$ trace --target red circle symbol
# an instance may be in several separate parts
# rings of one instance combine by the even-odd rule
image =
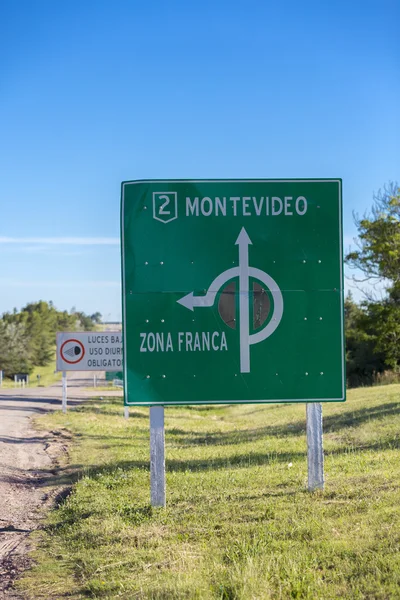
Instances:
[[[68,339],[62,344],[60,350],[61,359],[69,364],[76,364],[80,362],[83,358],[85,354],[85,349],[83,345],[79,340],[73,339]]]

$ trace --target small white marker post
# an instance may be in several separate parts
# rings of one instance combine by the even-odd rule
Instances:
[[[63,371],[62,374],[62,412],[65,413],[67,412],[67,376],[66,371]]]
[[[306,408],[307,453],[308,463],[308,490],[311,491],[324,488],[324,465],[323,442],[322,403],[307,403]]]
[[[164,406],[150,406],[150,476],[151,498],[151,505],[157,507],[165,507],[166,503],[165,468],[165,441],[164,418]]]

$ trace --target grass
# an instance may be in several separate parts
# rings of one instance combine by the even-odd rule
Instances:
[[[55,366],[56,368],[55,361],[48,365],[41,367],[35,367],[32,373],[29,377],[29,384],[25,387],[40,387],[49,386],[61,380],[62,374],[61,372],[55,372]],[[13,380],[8,379],[3,379],[2,387],[7,389],[16,387]],[[37,375],[40,375],[40,380],[38,379]],[[17,384],[17,387],[20,387],[20,384]]]
[[[50,599],[197,599],[234,600],[303,598],[312,599],[400,599],[400,509],[399,478],[400,385],[350,390],[346,404],[324,404],[324,430],[326,491],[311,494],[306,491],[307,474],[304,405],[266,405],[166,408],[167,509],[152,509],[149,504],[149,436],[148,409],[132,409],[129,421],[123,420],[120,399],[93,400],[63,415],[59,412],[41,418],[40,426],[73,432],[69,461],[54,477],[51,473],[43,485],[73,485],[72,491],[49,516],[46,527],[37,536],[36,564],[20,583],[25,598]]]

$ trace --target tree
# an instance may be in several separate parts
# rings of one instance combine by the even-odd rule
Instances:
[[[379,301],[369,298],[361,304],[364,311],[364,324],[360,323],[373,341],[376,354],[383,357],[387,366],[396,369],[400,364],[400,189],[397,184],[391,183],[374,196],[374,202],[371,213],[360,219],[355,214],[355,223],[358,229],[358,249],[350,252],[346,255],[346,260],[350,267],[360,270],[364,276],[363,281],[379,281],[385,284],[386,294],[383,300]],[[355,281],[361,281],[355,277]]]
[[[375,350],[383,355],[385,364],[392,369],[397,370],[400,364],[400,302],[395,303],[390,296],[382,302],[369,302],[368,307],[370,321],[374,330],[375,342]]]
[[[38,301],[40,302],[28,304],[22,312],[25,317],[27,329],[27,333],[29,337],[34,364],[40,366],[44,366],[50,362],[54,354],[54,337],[57,319],[56,314],[56,310],[44,301]]]
[[[377,347],[377,338],[375,324],[368,311],[368,307],[364,305],[359,305],[354,302],[350,291],[345,300],[344,310],[345,314],[346,354],[346,361],[347,381],[349,386],[353,387],[365,384],[372,384],[377,373],[384,371],[385,367],[385,355]]]
[[[83,312],[75,312],[74,317],[75,315],[76,321],[76,328],[79,330],[89,331],[95,328],[95,324],[93,322],[91,317],[87,315]]]
[[[90,316],[91,321],[97,324],[100,324],[102,320],[102,316],[100,312],[96,312]]]
[[[361,220],[356,214],[354,218],[358,231],[358,249],[350,252],[346,255],[346,260],[350,267],[360,270],[364,274],[365,280],[387,280],[389,293],[393,289],[399,290],[400,286],[400,189],[397,184],[391,183],[377,193],[374,197],[374,203],[370,214],[365,214]]]
[[[0,321],[0,369],[4,369],[6,376],[10,377],[19,372],[31,372],[34,366],[46,366],[54,358],[56,331],[62,331],[91,330],[96,328],[95,320],[99,321],[101,317],[100,313],[95,313],[91,317],[82,312],[75,311],[72,315],[66,311],[61,312],[57,311],[52,302],[40,301],[27,304],[20,312],[15,310],[11,313],[4,313]]]
[[[49,363],[54,354],[55,334],[57,330],[57,320],[58,313],[54,307],[44,301],[37,301],[39,302],[30,303],[25,306],[20,313],[12,314],[7,313],[3,315],[3,320],[10,324],[12,323],[23,325],[28,342],[30,355],[34,365],[40,366],[44,366]]]
[[[29,338],[26,333],[26,329],[22,323],[6,323],[0,319],[0,369],[4,370],[5,377],[11,377],[16,373],[30,373],[33,369],[33,363],[29,347]]]

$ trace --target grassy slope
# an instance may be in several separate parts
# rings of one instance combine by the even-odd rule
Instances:
[[[349,391],[348,403],[324,405],[326,491],[313,494],[306,493],[305,405],[268,405],[223,407],[173,408],[166,409],[167,471],[167,510],[152,510],[149,506],[149,475],[148,410],[135,409],[129,422],[123,419],[119,401],[112,400],[88,404],[64,415],[58,412],[41,420],[44,427],[68,428],[76,436],[68,467],[63,468],[54,484],[74,479],[73,493],[50,515],[48,528],[40,534],[40,548],[36,553],[37,566],[27,573],[22,583],[27,598],[147,598],[160,599],[185,598],[214,599],[322,598],[377,599],[400,598],[399,475],[400,385]]]
[[[55,383],[60,380],[62,376],[62,372],[55,372],[56,365],[55,360],[52,363],[43,367],[35,367],[32,373],[29,377],[29,385],[26,387],[38,387],[49,386]],[[14,388],[15,386],[14,382],[9,379],[3,379],[3,388]],[[37,377],[37,375],[40,375],[40,383]]]

